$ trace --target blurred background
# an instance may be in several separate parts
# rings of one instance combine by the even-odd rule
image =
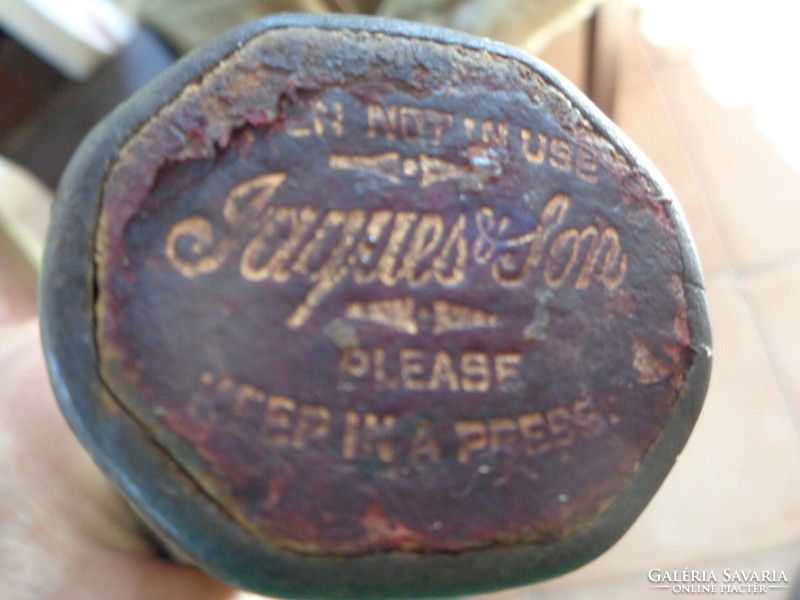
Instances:
[[[241,20],[280,10],[367,12],[421,20],[464,29],[512,43],[538,54],[589,94],[666,176],[686,212],[705,274],[714,334],[714,367],[709,395],[693,436],[659,493],[627,535],[603,557],[571,574],[527,588],[481,596],[485,600],[584,598],[655,599],[675,595],[669,590],[651,588],[649,570],[765,570],[786,572],[790,586],[768,590],[769,599],[800,598],[800,217],[800,37],[796,31],[800,10],[796,2],[776,0],[753,3],[736,0],[486,1],[481,0],[388,2],[329,1],[242,2],[127,0],[118,6],[92,1],[64,3],[24,0],[0,1],[0,339],[16,325],[35,316],[36,272],[49,209],[60,174],[75,145],[97,119],[182,53]]]

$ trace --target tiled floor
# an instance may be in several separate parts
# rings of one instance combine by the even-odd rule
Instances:
[[[658,50],[631,32],[624,55],[615,120],[664,173],[683,205],[697,244],[706,279],[714,332],[715,360],[710,392],[695,432],[666,483],[628,534],[604,556],[574,573],[532,587],[482,596],[483,600],[542,599],[656,599],[674,595],[670,590],[651,589],[647,576],[649,569],[754,570],[785,571],[791,587],[800,586],[800,281],[800,173],[791,169],[757,133],[750,110],[720,106],[706,91],[686,52]],[[13,259],[9,242],[0,235],[0,326],[33,314],[31,275]],[[571,32],[556,40],[542,55],[569,76],[580,78],[579,33]],[[800,598],[800,590],[771,589],[768,598]]]

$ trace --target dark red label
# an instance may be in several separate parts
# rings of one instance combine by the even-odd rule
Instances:
[[[288,31],[284,42],[297,56],[278,66],[252,43],[168,105],[130,141],[110,172],[98,237],[98,341],[103,379],[114,397],[153,433],[153,438],[231,517],[272,545],[307,552],[356,553],[380,550],[455,551],[497,544],[559,540],[592,524],[615,499],[661,430],[683,381],[689,337],[678,246],[672,226],[645,182],[557,91],[510,59],[499,59],[461,81],[455,76],[486,60],[477,52],[398,38],[397,62],[387,67],[371,34],[314,33],[316,44]],[[348,66],[331,66],[331,56],[351,56]]]

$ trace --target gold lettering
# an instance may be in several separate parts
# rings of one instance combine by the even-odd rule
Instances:
[[[421,350],[409,348],[403,348],[400,352],[400,360],[401,376],[402,382],[405,388],[411,390],[422,390],[426,387],[423,379],[424,365],[423,361],[424,355]]]
[[[318,280],[324,277],[322,273],[326,272],[328,263],[341,255],[342,251],[349,248],[347,232],[352,237],[364,218],[364,211],[343,211],[334,209],[327,212],[319,226],[315,228],[313,236],[304,244],[300,253],[293,265],[293,270],[307,276],[313,280]],[[351,232],[353,228],[357,228],[355,232]]]
[[[425,125],[424,110],[406,106],[400,107],[400,121],[401,131],[404,139],[408,141],[416,141],[424,135]]]
[[[386,383],[387,379],[385,368],[385,350],[381,348],[376,348],[373,353],[373,357],[375,368],[375,380],[377,384],[382,385]]]
[[[228,224],[234,229],[239,229],[255,222],[259,222],[275,192],[285,180],[287,174],[281,173],[274,173],[257,177],[236,186],[227,197],[223,206],[223,215]]]
[[[563,231],[557,236],[550,247],[544,270],[546,284],[550,287],[559,287],[567,282],[576,270],[578,271],[574,284],[575,289],[584,289],[588,287],[593,277],[597,277],[609,291],[614,291],[622,282],[626,274],[627,266],[627,255],[622,252],[618,234],[614,228],[605,228],[600,236],[595,226],[590,226],[580,231],[574,228]],[[603,258],[599,275],[596,271],[602,255]]]
[[[559,287],[564,283],[571,273],[576,263],[579,249],[579,241],[580,236],[577,229],[571,228],[560,233],[555,239],[550,248],[549,254],[545,263],[545,281],[548,286],[552,288]],[[559,263],[564,264],[559,274],[557,270]],[[568,253],[568,257],[565,262],[562,254]]]
[[[223,215],[231,230],[231,236],[215,236],[213,225],[206,219],[199,217],[190,217],[176,224],[168,234],[165,249],[167,257],[172,266],[188,279],[217,270],[226,259],[233,247],[233,242],[242,232],[247,231],[254,225],[259,228],[268,204],[275,192],[285,179],[286,173],[273,173],[254,178],[233,188],[226,198],[223,207]],[[215,244],[213,240],[220,237]]]
[[[225,418],[253,419],[256,409],[261,415],[261,439],[266,445],[300,451],[316,445],[319,451],[331,451],[325,441],[332,434],[334,422],[344,420],[341,456],[347,460],[374,459],[387,463],[403,459],[410,463],[425,461],[436,463],[451,457],[463,464],[497,454],[532,457],[573,445],[579,437],[595,438],[620,422],[619,415],[602,411],[590,395],[542,410],[514,416],[492,416],[471,420],[458,420],[448,426],[455,443],[442,446],[437,432],[440,428],[429,421],[418,421],[412,417],[406,417],[401,429],[397,416],[349,409],[334,414],[329,406],[305,403],[280,395],[269,395],[248,384],[237,385],[231,377],[218,377],[209,372],[202,372],[200,382],[206,392],[190,402],[190,412],[196,416],[202,415],[203,422],[218,423]],[[423,381],[424,357],[421,350],[405,349],[405,378],[418,388],[433,390],[442,388],[457,391],[461,381],[464,391],[488,390],[491,360],[486,353],[468,352],[461,356],[462,379],[458,379],[457,363],[447,351],[440,350],[433,354],[430,381]],[[516,378],[519,354],[505,353],[496,355],[498,383]],[[343,360],[347,370],[359,375],[368,372],[369,350],[361,349]],[[409,433],[409,443],[397,446],[395,435]],[[204,400],[209,392],[219,394],[218,400]],[[602,406],[615,402],[613,395]]]
[[[330,209],[322,213],[310,207],[277,207],[268,205],[273,194],[286,175],[273,173],[236,186],[224,201],[223,215],[228,227],[219,229],[204,217],[190,217],[177,223],[166,237],[166,255],[173,267],[188,278],[215,271],[237,246],[242,245],[239,269],[244,280],[286,283],[294,276],[309,285],[305,297],[285,322],[294,329],[302,326],[321,303],[350,276],[357,286],[378,282],[389,288],[403,282],[413,287],[434,281],[449,288],[460,284],[465,279],[470,259],[491,269],[491,277],[504,288],[525,283],[535,268],[541,268],[545,284],[552,289],[571,282],[576,289],[586,289],[595,279],[612,291],[623,283],[627,270],[627,257],[614,227],[558,230],[566,220],[570,198],[558,192],[545,203],[534,230],[513,235],[513,220],[507,215],[497,216],[492,208],[483,207],[474,215],[477,234],[471,247],[467,238],[467,214],[460,214],[453,223],[447,223],[441,214],[429,212],[349,209]],[[483,319],[487,325],[493,325],[492,316],[474,311],[452,316],[462,320]],[[415,332],[416,322],[409,313],[404,330]],[[443,321],[436,320],[435,326],[440,333]],[[358,307],[351,306],[355,319]],[[394,311],[396,305],[382,307]]]
[[[531,270],[539,265],[553,231],[557,227],[565,220],[570,201],[565,194],[555,194],[546,204],[542,211],[537,227],[532,232],[515,237],[500,240],[500,233],[504,227],[503,221],[497,221],[492,210],[484,207],[476,215],[476,223],[478,230],[473,252],[478,263],[492,262],[492,275],[497,282],[506,285],[518,285],[524,282]],[[501,240],[504,249],[497,253],[498,244]]]
[[[570,199],[566,194],[557,193],[546,204],[541,215],[539,225],[531,238],[531,242],[528,254],[527,263],[528,267],[532,268],[541,264],[545,252],[546,246],[554,229],[563,223],[570,206]]]
[[[320,100],[314,102],[312,110],[314,127],[315,133],[319,136],[323,135],[327,124],[336,136],[342,136],[344,129],[344,123],[343,125],[344,113],[342,102],[333,102],[330,107]]]
[[[465,132],[468,138],[473,138],[474,133],[476,125],[475,119],[468,118],[464,118],[463,123]]]
[[[455,429],[459,442],[457,452],[458,461],[461,463],[468,463],[473,454],[487,448],[488,444],[488,437],[486,425],[481,421],[458,421],[455,425]]]
[[[574,285],[575,289],[583,289],[589,286],[591,275],[592,277],[600,252],[601,244],[597,243],[598,233],[596,227],[591,226],[581,231],[578,243],[579,248],[582,247],[585,239],[589,239],[589,245],[587,254]]]
[[[552,449],[552,444],[545,440],[547,433],[545,421],[540,411],[519,416],[517,420],[524,443],[524,450],[526,455],[531,456],[547,452]]]
[[[381,257],[378,251],[381,242],[391,230],[388,226],[393,221],[394,213],[388,210],[380,210],[371,214],[366,226],[364,238],[357,244],[355,255],[354,279],[359,285],[373,282],[378,276],[376,267],[378,262],[375,256]]]
[[[429,121],[433,128],[433,138],[437,141],[441,140],[444,132],[447,129],[452,125],[453,119],[453,114],[444,112],[432,110],[428,110]]]
[[[494,215],[494,211],[487,207],[483,207],[476,213],[475,218],[478,234],[476,237],[473,248],[473,254],[476,261],[480,264],[487,263],[492,259],[496,252],[499,238],[499,225]]]
[[[488,357],[484,352],[465,352],[461,358],[461,370],[463,375],[461,383],[462,387],[465,392],[485,392],[489,390],[491,382],[491,376]]]
[[[461,215],[450,229],[449,235],[433,262],[433,270],[435,278],[440,284],[447,286],[454,286],[463,281],[465,277],[468,254],[468,248],[465,234],[466,220],[465,215]]]
[[[388,241],[378,262],[377,267],[378,275],[381,283],[389,287],[394,287],[397,283],[401,251],[409,232],[420,216],[415,213],[409,212],[396,212],[394,221]]]
[[[381,418],[378,414],[371,413],[364,414],[363,425],[362,442],[361,447],[362,455],[370,455],[376,451],[380,459],[384,462],[391,462],[394,457],[394,448],[392,440],[390,436],[395,426],[396,418],[392,415],[387,415]]]
[[[297,409],[296,402],[290,398],[276,395],[270,395],[267,401],[265,416],[267,431],[265,434],[266,441],[277,446],[288,446],[292,433],[292,418]]]
[[[314,405],[301,405],[298,418],[297,423],[292,436],[292,447],[299,449],[305,448],[310,442],[323,439],[327,436],[330,430],[331,413],[326,407]]]
[[[418,221],[402,263],[401,277],[412,284],[423,284],[431,277],[432,266],[425,268],[424,261],[430,258],[439,245],[444,231],[441,215],[426,213]]]
[[[627,255],[622,251],[618,233],[614,228],[608,228],[603,231],[600,243],[601,247],[607,241],[608,249],[606,252],[600,277],[606,288],[610,290],[614,290],[620,286],[626,275],[627,269]]]
[[[187,278],[193,278],[199,275],[216,271],[227,257],[232,247],[231,238],[223,238],[215,244],[213,226],[208,220],[200,217],[190,217],[176,224],[169,232],[166,243],[166,255],[172,266]]]
[[[552,138],[550,144],[550,157],[549,162],[555,169],[563,171],[570,171],[572,167],[572,148],[566,140],[558,138]]]
[[[245,247],[240,262],[240,270],[243,278],[250,281],[270,280],[283,283],[291,277],[289,260],[302,241],[305,235],[318,218],[318,213],[313,209],[306,207],[300,210],[288,207],[280,207],[275,209],[272,216],[253,239]]]
[[[428,385],[428,389],[433,390],[438,390],[441,385],[446,385],[449,390],[454,392],[459,391],[459,386],[458,377],[454,370],[452,360],[446,351],[440,351],[436,353],[430,379]]]
[[[360,348],[349,348],[344,351],[340,360],[340,371],[347,375],[359,378],[364,377],[369,372],[370,366],[370,361],[369,354],[364,350]]]
[[[369,104],[367,107],[368,137],[375,137],[380,134],[391,140],[396,139],[397,121],[397,106],[391,106],[387,108],[380,104]]]
[[[361,419],[359,413],[352,410],[347,410],[345,416],[345,426],[343,442],[342,454],[345,459],[352,459],[357,456],[358,450],[359,431]]]
[[[262,404],[266,399],[265,394],[252,386],[246,384],[241,386],[240,386],[235,395],[234,405],[231,416],[234,418],[239,418],[242,414],[247,406],[253,404]]]
[[[522,356],[518,353],[500,353],[495,356],[495,367],[496,379],[501,389],[514,388],[520,384],[519,373],[518,371]]]
[[[314,309],[332,289],[336,287],[349,272],[343,267],[348,251],[354,243],[357,235],[363,226],[365,219],[365,211],[357,210],[347,212],[332,210],[326,216],[325,222],[316,232],[314,237],[304,248],[294,266],[295,270],[308,273],[310,279],[315,284],[307,294],[303,303],[297,307],[287,321],[289,327],[300,327],[308,318]],[[327,232],[339,230],[338,240],[329,252],[326,247]],[[314,268],[312,260],[322,258],[322,265]]]
[[[511,452],[517,444],[518,432],[518,427],[516,421],[510,418],[491,418],[489,421],[490,443],[489,444],[491,451],[495,452],[502,451],[507,451]]]
[[[571,415],[568,409],[564,407],[555,407],[547,411],[547,424],[556,444],[560,446],[566,446],[571,445],[574,441],[575,434],[571,424]]]
[[[441,449],[436,440],[433,434],[433,429],[430,423],[425,422],[419,425],[416,430],[409,453],[409,459],[414,462],[420,461],[424,458],[432,462],[439,462],[441,459]]]
[[[340,389],[352,390],[357,386],[373,386],[377,389],[400,389],[412,391],[427,391],[481,393],[491,390],[493,383],[500,393],[515,393],[523,383],[519,371],[522,359],[521,354],[514,352],[489,353],[472,351],[461,354],[439,349],[427,352],[418,348],[405,347],[388,352],[382,347],[371,348],[352,347],[341,350],[339,361]]]
[[[575,422],[581,427],[587,430],[589,437],[594,437],[599,435],[605,431],[607,427],[607,423],[599,411],[591,409],[593,404],[591,396],[577,400],[574,405]]]
[[[532,152],[531,147],[532,132],[528,129],[522,128],[520,132],[521,136],[523,152],[527,161],[536,164],[540,164],[544,161],[548,138],[544,133],[537,133],[537,148],[536,152]]]
[[[373,103],[367,106],[367,133],[369,137],[376,137],[381,136],[391,140],[401,137],[405,140],[411,142],[416,142],[423,140],[438,142],[447,128],[452,124],[453,118],[452,114],[431,109],[408,106],[385,106]]]
[[[577,176],[591,183],[595,183],[598,179],[597,174],[597,165],[592,154],[589,151],[582,147],[578,147],[576,153],[576,172]]]
[[[600,272],[598,277],[608,290],[614,290],[620,285],[626,274],[627,256],[622,252],[617,231],[613,228],[605,228],[598,240],[597,231],[593,226],[583,231],[581,235],[581,242],[585,236],[591,237],[591,244],[582,268],[574,286],[579,289],[587,287],[592,276],[596,275],[595,271],[600,256],[605,252]]]
[[[304,122],[306,126],[301,126],[296,115],[287,117],[285,128],[287,134],[293,137],[307,137],[312,135],[323,136],[328,128],[336,136],[341,136],[344,131],[344,108],[342,103],[337,101],[327,104],[321,100],[315,100],[301,116],[300,120]]]
[[[481,124],[482,141],[487,144],[497,147],[508,147],[508,135],[509,127],[507,123],[501,122],[495,122],[484,120]]]
[[[431,109],[403,106],[400,110],[400,129],[404,139],[413,142],[422,139],[439,142],[445,129],[449,127],[453,119],[452,114]]]

